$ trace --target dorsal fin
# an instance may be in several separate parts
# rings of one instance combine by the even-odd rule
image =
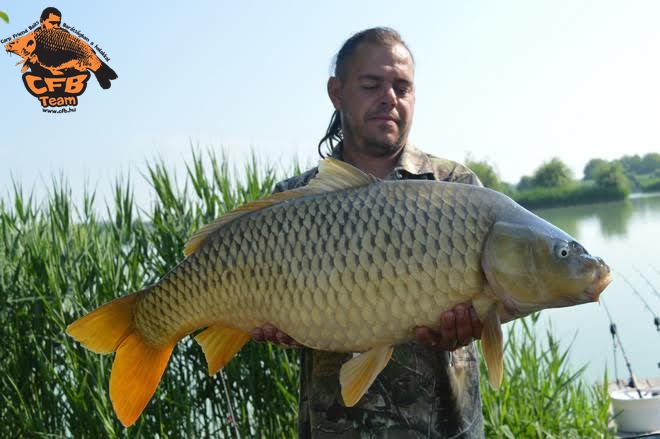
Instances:
[[[319,162],[318,169],[318,173],[303,189],[309,190],[313,193],[333,192],[335,191],[368,185],[379,180],[379,179],[345,162],[329,157]]]
[[[267,197],[247,203],[206,225],[193,235],[184,247],[184,255],[188,256],[198,251],[210,236],[220,228],[244,215],[260,210],[285,201],[306,196],[364,186],[380,180],[345,162],[332,158],[327,158],[320,161],[318,167],[318,174],[305,186],[282,192],[273,194]]]

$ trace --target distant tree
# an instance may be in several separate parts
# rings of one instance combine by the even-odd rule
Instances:
[[[627,195],[630,191],[631,185],[627,177],[625,176],[623,166],[617,160],[612,162],[607,162],[597,169],[593,178],[597,187],[605,190],[623,193]]]
[[[503,181],[502,182],[502,192],[510,196],[514,196],[512,195],[515,194],[516,190],[516,185]]]
[[[504,185],[501,181],[497,172],[494,167],[485,160],[481,161],[473,160],[468,157],[465,162],[465,165],[473,171],[480,179],[484,186],[499,191],[504,191]]]
[[[533,188],[533,181],[532,177],[528,176],[522,176],[520,180],[516,187],[517,187],[517,190],[522,191],[527,190]]]
[[[625,155],[618,160],[621,164],[623,166],[624,172],[628,173],[637,174],[643,174],[642,169],[643,171],[642,162],[642,158],[638,155],[628,156],[630,155]]]
[[[603,167],[608,165],[607,161],[599,158],[595,158],[590,160],[585,166],[583,173],[584,175],[583,180],[594,180],[596,173],[598,173],[599,169]]]
[[[571,169],[559,159],[555,157],[549,161],[544,163],[537,169],[532,177],[532,185],[535,187],[560,187],[565,186],[571,183],[573,179]]]
[[[657,172],[655,171],[660,171],[660,154],[656,153],[647,153],[641,160],[641,170],[643,174],[649,174]]]

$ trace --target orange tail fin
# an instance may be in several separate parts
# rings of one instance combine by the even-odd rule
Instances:
[[[166,346],[149,346],[135,330],[133,317],[134,308],[142,292],[138,292],[115,300],[102,306],[68,326],[66,332],[90,350],[99,353],[107,353],[116,352],[110,379],[110,396],[117,416],[123,425],[127,427],[135,423],[155,391],[159,383],[172,351],[176,342]]]

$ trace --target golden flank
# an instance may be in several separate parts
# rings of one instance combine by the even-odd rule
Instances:
[[[205,327],[195,338],[205,353],[211,375],[217,372],[251,339],[250,331],[269,322],[304,346],[323,350],[361,353],[343,365],[340,376],[343,400],[348,407],[356,404],[388,362],[395,345],[413,340],[415,326],[436,326],[439,313],[461,303],[472,302],[483,325],[482,344],[491,386],[497,388],[502,381],[503,347],[501,324],[541,309],[596,301],[611,279],[609,267],[599,258],[592,256],[569,235],[526,210],[501,193],[477,186],[431,181],[381,181],[339,160],[327,159],[320,162],[319,174],[306,186],[249,203],[207,225],[190,240],[185,249],[186,258],[155,285],[113,301],[77,320],[66,331],[93,352],[116,353],[110,379],[110,397],[118,417],[125,426],[133,425],[154,393],[176,342],[192,332]]]

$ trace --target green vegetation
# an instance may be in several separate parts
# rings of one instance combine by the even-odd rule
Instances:
[[[656,153],[650,153],[643,156],[636,155],[630,156],[624,156],[616,162],[620,163],[624,173],[630,181],[633,188],[645,192],[657,191],[660,190],[660,154]]]
[[[568,186],[573,180],[572,171],[558,158],[554,158],[549,161],[542,164],[535,172],[530,181],[531,187],[536,188],[551,188]]]
[[[260,167],[254,159],[243,169],[242,178],[236,178],[225,161],[210,154],[206,161],[196,153],[181,188],[162,162],[150,165],[146,174],[156,196],[151,206],[136,206],[129,181],[116,183],[112,202],[99,217],[100,207],[93,193],[87,193],[77,207],[72,202],[72,194],[65,181],[53,181],[49,197],[40,204],[17,185],[7,200],[0,200],[0,365],[0,437],[66,436],[77,437],[236,437],[293,437],[296,430],[298,371],[297,350],[274,348],[266,344],[249,343],[220,375],[209,379],[201,350],[189,337],[177,346],[156,394],[135,426],[125,430],[114,417],[107,389],[112,356],[91,353],[65,335],[65,326],[98,305],[152,283],[182,259],[182,248],[187,238],[204,223],[241,204],[271,192],[275,179],[272,169]],[[570,373],[565,364],[566,352],[560,352],[553,338],[548,335],[549,348],[543,352],[533,341],[534,335],[509,338],[506,359],[508,375],[499,394],[484,388],[484,409],[488,436],[530,437],[565,432],[591,438],[593,432],[603,432],[607,418],[602,409],[606,399],[600,390],[584,386],[579,379],[580,372]]]
[[[608,161],[601,159],[597,158],[595,159],[591,159],[585,166],[583,173],[584,174],[583,179],[586,180],[593,180],[598,171],[608,165],[609,163]]]
[[[0,12],[0,19],[2,19],[5,23],[9,23],[9,18],[7,14],[5,12],[1,11]]]
[[[607,162],[602,160],[590,161],[585,168],[585,176],[588,172],[594,179],[580,182],[573,179],[572,172],[559,158],[554,158],[542,164],[531,177],[523,177],[512,196],[516,201],[527,208],[553,207],[600,202],[618,200],[626,198],[630,192],[629,183],[623,173],[620,165]]]
[[[471,158],[467,158],[464,164],[478,176],[484,186],[499,191],[503,191],[504,187],[495,168],[488,161],[478,161]]]
[[[554,158],[538,167],[531,176],[523,176],[516,186],[503,182],[500,178],[494,166],[485,161],[478,161],[468,157],[465,164],[478,175],[484,186],[503,192],[527,208],[544,208],[620,200],[626,198],[634,187],[645,191],[660,190],[660,168],[653,172],[658,172],[657,178],[647,178],[639,176],[634,180],[629,177],[622,161],[608,161],[600,159],[593,159],[588,162],[584,170],[585,178],[581,181],[575,180],[570,169],[558,158]],[[642,160],[646,169],[654,166],[650,160]],[[649,153],[645,158],[655,156]]]
[[[569,167],[558,158],[554,158],[544,163],[530,176],[523,176],[515,186],[501,180],[494,166],[486,161],[475,160],[469,156],[464,163],[476,173],[485,186],[505,193],[527,208],[544,208],[620,200],[627,198],[631,191],[640,191],[645,192],[660,191],[660,153],[649,153],[645,155],[624,156],[619,159],[610,161],[598,158],[591,159],[585,166],[583,180],[575,180]]]
[[[119,424],[112,410],[108,392],[108,383],[112,356],[89,352],[66,335],[64,329],[72,321],[110,299],[139,289],[153,282],[182,259],[182,248],[188,237],[204,223],[230,209],[271,192],[274,184],[273,171],[260,169],[254,161],[248,164],[240,181],[231,176],[226,161],[210,156],[210,166],[205,166],[197,155],[189,169],[184,189],[177,188],[173,177],[162,163],[150,165],[147,176],[157,196],[156,201],[142,212],[133,201],[130,182],[117,183],[113,202],[102,219],[95,212],[99,207],[93,194],[86,194],[81,206],[73,206],[71,190],[61,181],[54,182],[48,200],[39,205],[17,186],[8,202],[0,201],[0,354],[0,437],[28,437],[54,434],[75,437],[235,437],[235,429],[244,437],[293,436],[296,429],[298,365],[297,351],[250,343],[224,370],[224,375],[208,378],[202,351],[189,337],[178,345],[155,396],[136,425],[126,430]]]
[[[660,154],[656,153],[649,153],[643,156],[635,155],[631,156],[625,155],[621,158],[617,160],[629,175],[646,175],[660,170]]]
[[[566,206],[584,204],[619,200],[623,199],[627,196],[627,192],[623,192],[617,188],[607,188],[599,187],[594,184],[582,183],[574,183],[562,187],[552,188],[541,188],[531,189],[514,193],[513,196],[516,202],[529,209]]]
[[[612,436],[607,427],[610,417],[608,413],[609,401],[606,375],[601,386],[586,386],[580,377],[583,369],[572,371],[567,366],[568,348],[562,348],[549,330],[542,344],[538,341],[542,339],[535,331],[538,313],[522,320],[515,321],[509,329],[505,350],[505,376],[502,386],[498,392],[491,391],[487,380],[481,380],[483,407],[485,423],[485,436],[489,438],[589,438]],[[487,371],[482,361],[482,378]]]
[[[643,192],[651,192],[660,191],[660,177],[655,178],[646,178],[638,180],[640,187]]]

